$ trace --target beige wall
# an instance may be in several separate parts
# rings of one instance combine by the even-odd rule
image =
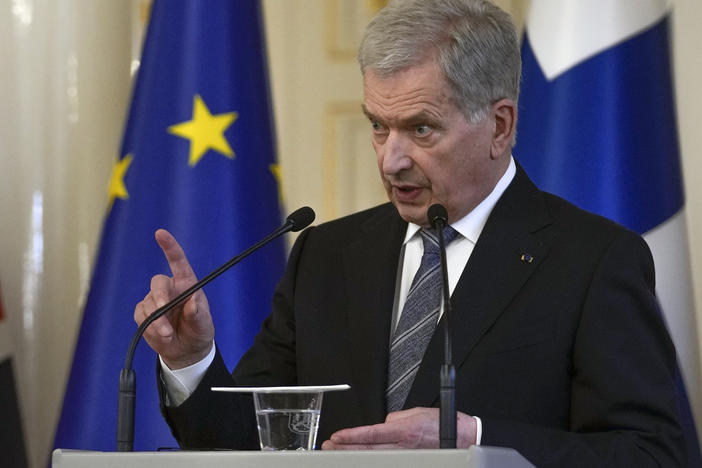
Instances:
[[[674,29],[673,44],[674,42],[675,80],[677,98],[678,124],[681,147],[683,172],[685,187],[686,205],[693,277],[693,285],[697,315],[698,337],[702,337],[702,159],[699,155],[702,150],[702,133],[699,126],[702,121],[702,89],[699,78],[702,74],[702,6],[698,0],[676,0],[673,18]]]
[[[14,343],[14,364],[31,467],[45,467],[52,442],[57,411],[73,349],[74,341],[106,202],[105,189],[112,165],[116,158],[129,92],[129,78],[131,21],[129,3],[109,0],[0,0],[0,204],[0,283],[6,319],[0,326],[7,326]]]

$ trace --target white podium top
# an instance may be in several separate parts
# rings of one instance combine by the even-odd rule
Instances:
[[[195,466],[203,468],[283,468],[326,468],[331,466],[335,468],[486,468],[533,468],[534,466],[513,449],[490,447],[474,446],[466,450],[414,450],[273,452],[245,451],[189,451],[133,452],[126,453],[114,452],[81,451],[57,449],[52,453],[52,468],[188,468]]]

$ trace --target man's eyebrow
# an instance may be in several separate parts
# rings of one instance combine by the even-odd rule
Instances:
[[[422,110],[405,118],[402,120],[408,124],[424,123],[437,124],[439,121],[436,116],[431,113],[424,110]]]
[[[376,119],[376,117],[366,108],[365,104],[361,104],[362,111],[365,116],[372,120]]]
[[[436,116],[431,113],[424,110],[421,110],[416,113],[402,118],[398,123],[401,125],[414,125],[426,123],[433,125],[439,125],[440,121]],[[369,120],[374,121],[383,122],[383,120],[370,112],[363,103],[361,106],[362,111]]]

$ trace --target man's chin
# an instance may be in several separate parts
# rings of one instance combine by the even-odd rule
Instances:
[[[427,227],[428,226],[427,213],[427,208],[423,205],[411,205],[400,203],[393,199],[392,201],[401,217],[408,222]]]

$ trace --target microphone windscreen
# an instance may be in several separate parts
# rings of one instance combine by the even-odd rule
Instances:
[[[438,220],[442,220],[445,225],[447,223],[448,217],[447,210],[443,205],[439,204],[434,204],[429,207],[427,213],[427,217],[429,222],[434,229]]]
[[[306,206],[298,209],[292,213],[288,216],[286,221],[292,225],[291,231],[296,232],[301,230],[308,226],[314,221],[315,217],[315,213],[312,208]]]

